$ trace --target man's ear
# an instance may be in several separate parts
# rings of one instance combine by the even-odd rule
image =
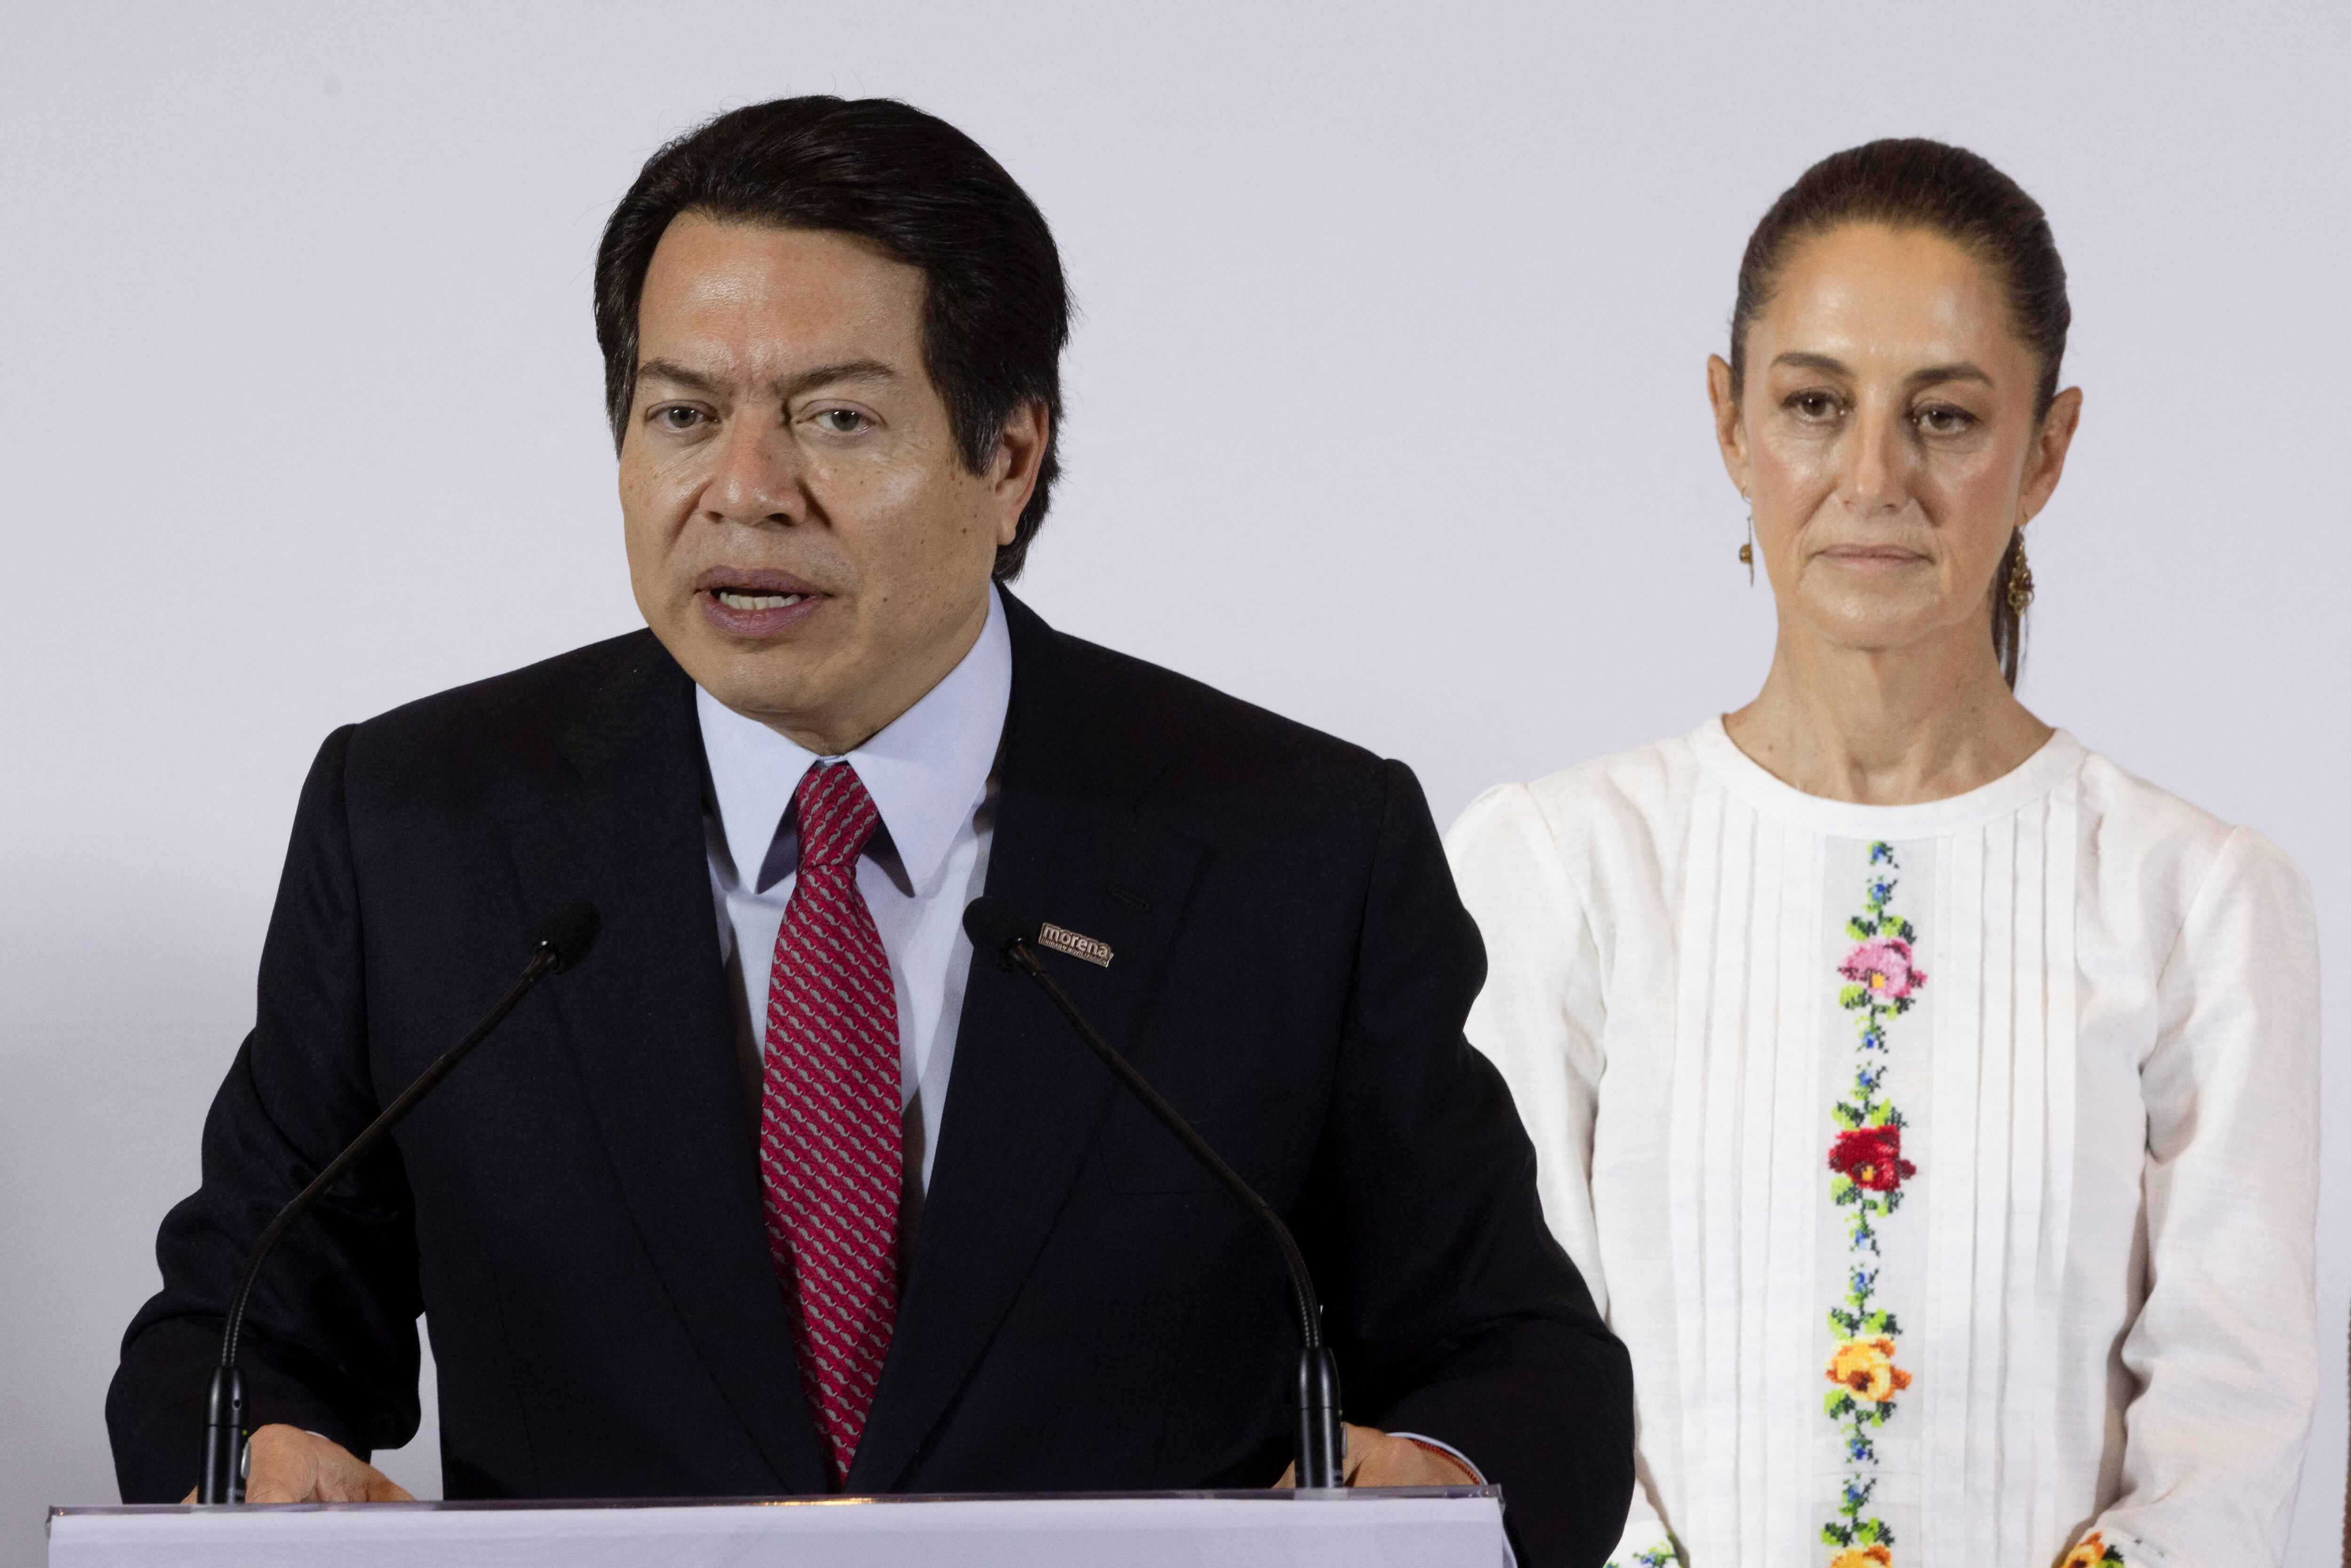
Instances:
[[[1033,494],[1051,435],[1051,416],[1043,399],[1030,399],[1017,406],[1006,421],[999,436],[988,480],[998,512],[997,538],[999,547],[1013,544],[1020,519]]]

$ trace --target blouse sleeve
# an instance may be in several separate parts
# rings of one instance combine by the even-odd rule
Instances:
[[[2239,828],[2228,838],[2191,905],[2158,984],[2158,1041],[2140,1071],[2148,1116],[2144,1188],[2148,1294],[2122,1343],[2121,1358],[2141,1388],[2126,1413],[2120,1495],[2073,1557],[2141,1567],[2281,1562],[2317,1386],[2314,1275],[2319,1010],[2315,922],[2309,886],[2290,860],[2259,834]]]
[[[1540,1194],[1547,1224],[1582,1274],[1602,1314],[1612,1308],[1597,1239],[1590,1173],[1606,1008],[1598,952],[1583,901],[1568,877],[1540,806],[1523,784],[1492,789],[1471,803],[1447,834],[1447,848],[1460,895],[1479,927],[1489,957],[1487,978],[1468,1019],[1467,1036],[1501,1071],[1536,1149]],[[1638,1478],[1626,1526],[1607,1568],[1655,1568],[1677,1561],[1654,1504],[1649,1471],[1635,1446]]]

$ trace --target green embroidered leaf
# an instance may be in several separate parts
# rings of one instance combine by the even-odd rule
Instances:
[[[1868,996],[1866,987],[1857,984],[1848,984],[1841,988],[1839,994],[1839,1006],[1849,1009],[1863,1006]]]
[[[1840,1388],[1832,1390],[1824,1396],[1824,1412],[1832,1417],[1841,1417],[1857,1409],[1857,1404],[1848,1391]]]

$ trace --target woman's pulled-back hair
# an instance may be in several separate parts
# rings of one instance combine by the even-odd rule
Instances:
[[[2043,209],[2010,177],[1975,152],[1928,139],[1884,139],[1832,154],[1812,166],[1776,201],[1753,231],[1741,261],[1731,322],[1729,361],[1734,398],[1743,392],[1746,341],[1752,321],[1767,306],[1790,253],[1800,242],[1848,225],[1869,224],[1935,233],[1969,250],[1995,271],[2003,284],[2015,332],[2035,355],[2040,371],[2034,418],[2045,417],[2056,395],[2071,317],[2064,268]],[[1991,635],[2006,680],[2013,688],[2021,664],[2022,622],[2007,591],[2022,556],[2021,532],[2011,540],[1991,586]]]

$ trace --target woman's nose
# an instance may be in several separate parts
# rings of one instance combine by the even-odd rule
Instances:
[[[1911,455],[1908,428],[1898,408],[1863,406],[1856,411],[1843,453],[1842,497],[1850,510],[1865,514],[1898,511],[1907,504]]]

